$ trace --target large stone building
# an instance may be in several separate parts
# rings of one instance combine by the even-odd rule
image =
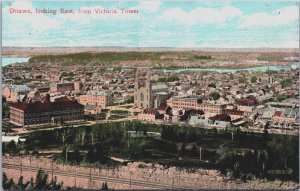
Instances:
[[[201,110],[205,112],[206,113],[223,113],[226,107],[226,105],[222,104],[213,104],[201,103],[202,101],[202,99],[196,96],[173,96],[175,97],[171,97],[167,102],[167,103],[171,108],[176,109],[188,109]]]
[[[113,99],[112,94],[97,90],[90,90],[84,95],[80,95],[78,98],[79,103],[86,106],[87,105],[93,105],[98,106],[102,108],[106,108],[106,106],[109,106],[113,104]]]
[[[59,92],[63,94],[67,91],[81,91],[83,87],[83,86],[82,82],[78,81],[74,81],[76,82],[66,82],[52,83],[50,86],[50,91],[53,92]]]
[[[146,80],[140,80],[138,70],[137,70],[135,82],[134,93],[134,103],[136,107],[143,108],[154,108],[158,107],[162,104],[166,103],[167,99],[169,98],[168,87],[164,84],[152,84],[151,81],[150,77],[150,73],[151,72],[147,71]]]
[[[76,101],[67,100],[55,102],[50,102],[50,96],[48,93],[41,102],[25,103],[27,102],[19,102],[11,104],[10,109],[10,122],[16,125],[21,126],[32,125],[52,123],[62,123],[66,121],[70,121],[83,120],[84,118],[84,106],[80,104]]]

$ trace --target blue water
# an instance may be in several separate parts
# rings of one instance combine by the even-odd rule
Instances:
[[[207,71],[225,73],[223,72],[232,73],[239,71],[247,71],[256,72],[260,71],[261,72],[265,72],[269,70],[283,70],[294,69],[299,68],[299,63],[292,63],[290,64],[285,65],[269,66],[262,66],[246,68],[236,69],[217,68],[189,68],[171,69],[162,69],[163,72],[174,72],[178,73],[186,71]]]
[[[11,57],[13,58],[2,58],[2,67],[7,65],[16,63],[29,62],[27,61],[31,58],[29,57],[24,57],[20,58],[16,57]]]

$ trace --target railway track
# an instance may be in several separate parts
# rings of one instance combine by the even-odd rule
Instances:
[[[50,175],[57,176],[63,176],[70,177],[87,179],[91,181],[95,181],[96,180],[110,182],[122,184],[126,184],[134,186],[141,186],[149,188],[159,189],[178,190],[195,190],[195,188],[178,186],[174,185],[174,180],[172,185],[168,184],[163,184],[158,182],[154,182],[137,180],[120,178],[109,176],[104,176],[94,175],[90,173],[85,173],[71,172],[67,171],[44,168],[34,167],[30,166],[26,166],[17,164],[3,163],[2,166],[3,169],[12,169],[24,172],[36,172],[40,169],[44,170],[44,171]]]

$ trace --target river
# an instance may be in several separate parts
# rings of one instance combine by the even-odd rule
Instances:
[[[29,57],[14,57],[8,58],[2,57],[2,67],[5,66],[9,65],[10,64],[18,63],[29,62],[27,61],[31,58]]]
[[[265,72],[269,70],[278,71],[284,69],[282,70],[294,69],[299,68],[299,63],[290,63],[292,64],[282,65],[263,66],[261,66],[235,69],[217,68],[187,68],[169,69],[158,69],[161,70],[164,72],[174,72],[178,73],[186,71],[207,71],[223,73],[225,72],[230,73],[234,73],[238,71],[247,71],[256,72],[260,71],[261,72]]]
[[[258,72],[259,71],[264,72],[270,70],[279,70],[283,69],[283,70],[299,68],[299,63],[293,63],[285,65],[267,66],[261,66],[244,68],[236,69],[216,68],[187,68],[167,69],[157,69],[155,70],[160,70],[164,72],[174,72],[178,73],[186,71],[202,71],[221,72],[219,73],[227,72],[231,72],[233,73],[239,71],[245,70],[254,72]],[[2,67],[10,64],[26,62],[31,58],[29,57],[13,57],[11,58],[2,58]],[[145,67],[141,67],[139,68],[143,68]]]

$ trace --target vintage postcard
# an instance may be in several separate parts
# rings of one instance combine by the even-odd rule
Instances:
[[[299,2],[281,0],[244,1],[152,0],[95,1],[81,0],[72,1],[56,0],[2,0],[2,7],[2,88],[1,111],[2,143],[2,186],[4,190],[209,190],[223,190],[244,189],[251,190],[295,190],[299,188]]]

